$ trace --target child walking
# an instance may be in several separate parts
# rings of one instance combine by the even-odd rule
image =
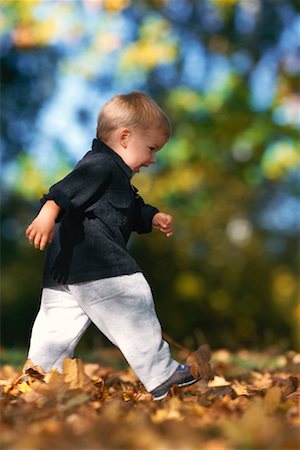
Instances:
[[[131,182],[132,177],[143,167],[155,163],[155,155],[166,143],[170,135],[171,126],[168,117],[150,97],[139,91],[114,97],[104,105],[98,116],[97,137],[93,141],[91,150],[80,160],[72,172],[51,187],[48,193],[43,197],[40,212],[26,230],[26,236],[36,249],[44,250],[48,242],[42,281],[41,305],[33,326],[28,358],[48,372],[52,367],[61,370],[64,357],[72,358],[77,344],[91,322],[120,350],[145,387],[153,396],[154,401],[165,397],[173,385],[186,386],[196,382],[188,365],[180,365],[171,357],[169,346],[162,338],[161,326],[157,317],[150,287],[137,263],[128,253],[126,248],[131,232],[148,233],[155,227],[169,238],[172,234],[172,217],[145,203]]]

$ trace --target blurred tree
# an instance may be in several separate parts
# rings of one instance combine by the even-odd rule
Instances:
[[[43,48],[32,48],[25,51],[16,47],[14,47],[9,50],[4,50],[1,55],[1,79],[2,87],[1,104],[3,113],[1,118],[3,162],[13,160],[18,154],[26,152],[30,146],[36,132],[35,123],[39,113],[46,100],[50,97],[55,89],[55,77],[56,67],[59,55],[55,49],[48,48],[46,52]]]
[[[21,233],[37,208],[37,199],[84,154],[94,134],[97,113],[102,103],[117,92],[138,89],[148,91],[169,114],[173,123],[173,136],[159,156],[157,167],[147,174],[141,174],[134,180],[145,198],[174,215],[176,226],[174,240],[164,240],[156,234],[133,238],[130,249],[143,267],[153,287],[163,328],[177,339],[192,338],[193,343],[206,339],[216,346],[265,345],[296,346],[300,315],[299,298],[299,263],[297,251],[299,240],[299,151],[300,102],[299,85],[299,3],[295,0],[276,2],[269,0],[182,0],[122,1],[85,0],[73,2],[36,2],[2,1],[2,150],[4,154],[4,189],[2,213],[3,265],[4,345],[25,343],[37,303],[41,260],[26,243]]]

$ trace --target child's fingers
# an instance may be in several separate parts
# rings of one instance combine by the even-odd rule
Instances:
[[[30,236],[29,235],[32,230],[32,224],[30,224],[27,228],[25,232],[26,237]]]
[[[167,214],[162,213],[158,213],[155,217],[155,222],[153,223],[153,227],[157,229],[163,233],[168,237],[172,236],[173,232],[172,222],[173,220],[172,216]]]
[[[40,250],[44,250],[47,244],[48,240],[48,236],[43,235],[41,238],[40,242],[39,247]]]
[[[160,217],[159,217],[157,221],[157,226],[161,228],[164,228],[165,227],[165,223],[163,219]]]
[[[160,231],[166,234],[172,231],[172,227],[166,227],[162,228],[161,226]]]
[[[162,232],[168,237],[172,236],[173,232],[173,231],[172,227],[167,227],[169,228],[160,228],[161,233]]]
[[[35,238],[36,234],[35,230],[31,230],[27,235],[29,242],[32,244]]]
[[[37,233],[34,239],[34,246],[37,250],[39,248],[41,239],[41,235],[38,233]]]
[[[165,217],[161,219],[160,225],[164,228],[166,228],[170,226],[171,224],[171,220]]]
[[[169,216],[166,216],[165,220],[165,224],[166,226],[170,226],[172,222],[172,217],[168,215]]]
[[[164,231],[165,232],[171,229],[172,227],[171,222],[162,221],[162,223],[160,223],[160,227],[161,231]]]

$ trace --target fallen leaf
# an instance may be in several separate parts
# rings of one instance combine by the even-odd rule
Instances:
[[[270,373],[262,373],[254,371],[252,371],[251,374],[252,379],[251,381],[251,385],[257,389],[259,390],[263,389],[267,389],[271,387],[273,383]]]
[[[211,358],[211,353],[210,348],[207,344],[203,344],[195,351],[189,354],[186,360],[186,364],[190,365],[192,374],[196,378],[200,378],[206,381],[213,380],[213,373],[209,362]]]
[[[61,406],[60,404],[59,410],[63,412],[64,412],[75,407],[87,402],[89,400],[89,396],[87,393],[83,392],[78,392],[77,394],[73,396],[63,404]]]
[[[45,374],[33,367],[28,367],[30,368],[26,369],[25,373],[31,378],[39,380],[44,380]]]
[[[236,395],[240,396],[244,395],[248,396],[250,395],[246,384],[243,384],[236,380],[232,380],[234,381],[231,384],[231,386],[233,390],[236,394]]]
[[[232,394],[232,390],[231,386],[220,386],[218,387],[212,387],[207,390],[203,397],[204,403],[205,405],[205,400],[209,402],[215,401],[215,400]]]
[[[166,405],[166,407],[158,409],[151,415],[151,419],[153,423],[160,423],[166,421],[172,420],[179,421],[183,420],[183,416],[181,410],[180,412],[181,406],[181,401],[176,397],[175,397],[170,399],[170,400]]]
[[[273,413],[278,407],[281,401],[281,390],[278,386],[274,386],[268,390],[264,398],[264,406],[267,413]]]
[[[85,375],[84,373],[82,361],[78,359],[75,359],[65,358],[63,362],[63,370],[64,378],[65,382],[69,383],[71,389],[79,389],[83,387],[84,383]]]
[[[127,387],[123,385],[122,386],[123,391],[122,393],[123,399],[125,402],[130,401],[134,401],[137,399],[138,395],[131,386]]]
[[[221,439],[211,439],[206,442],[202,444],[201,445],[201,450],[232,450],[232,448],[228,446],[228,444]]]
[[[284,397],[287,397],[297,390],[299,385],[299,380],[297,377],[293,376],[289,376],[287,380],[283,394]]]
[[[24,381],[20,383],[18,387],[19,392],[26,393],[28,393],[32,391],[32,388]]]
[[[214,380],[200,382],[185,389],[175,387],[163,402],[153,402],[150,394],[146,392],[140,381],[129,370],[115,370],[97,365],[85,365],[81,361],[71,360],[66,363],[64,374],[54,369],[47,374],[35,366],[22,373],[9,367],[1,371],[0,394],[2,420],[0,427],[2,446],[8,449],[52,449],[107,448],[118,449],[125,448],[151,450],[155,448],[168,449],[208,450],[253,449],[299,449],[299,412],[298,405],[300,394],[299,382],[300,378],[294,363],[284,367],[273,366],[274,354],[245,351],[238,355],[230,353],[220,356],[223,361]],[[251,366],[251,361],[260,361],[260,368],[270,366],[269,370],[256,368],[253,372],[245,368]],[[209,364],[209,358],[201,353],[200,365]],[[213,353],[213,362],[218,360]]]
[[[16,371],[12,366],[8,365],[4,365],[1,369],[0,376],[1,378],[8,379],[13,379],[18,377],[18,373]]]
[[[224,378],[225,377],[215,375],[213,380],[209,381],[208,383],[208,387],[216,387],[229,386],[232,384]]]

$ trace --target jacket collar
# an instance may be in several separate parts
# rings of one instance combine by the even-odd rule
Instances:
[[[100,151],[102,153],[110,155],[121,168],[130,179],[133,175],[133,171],[132,170],[117,153],[108,146],[102,141],[98,139],[94,138],[92,144],[92,150]]]

